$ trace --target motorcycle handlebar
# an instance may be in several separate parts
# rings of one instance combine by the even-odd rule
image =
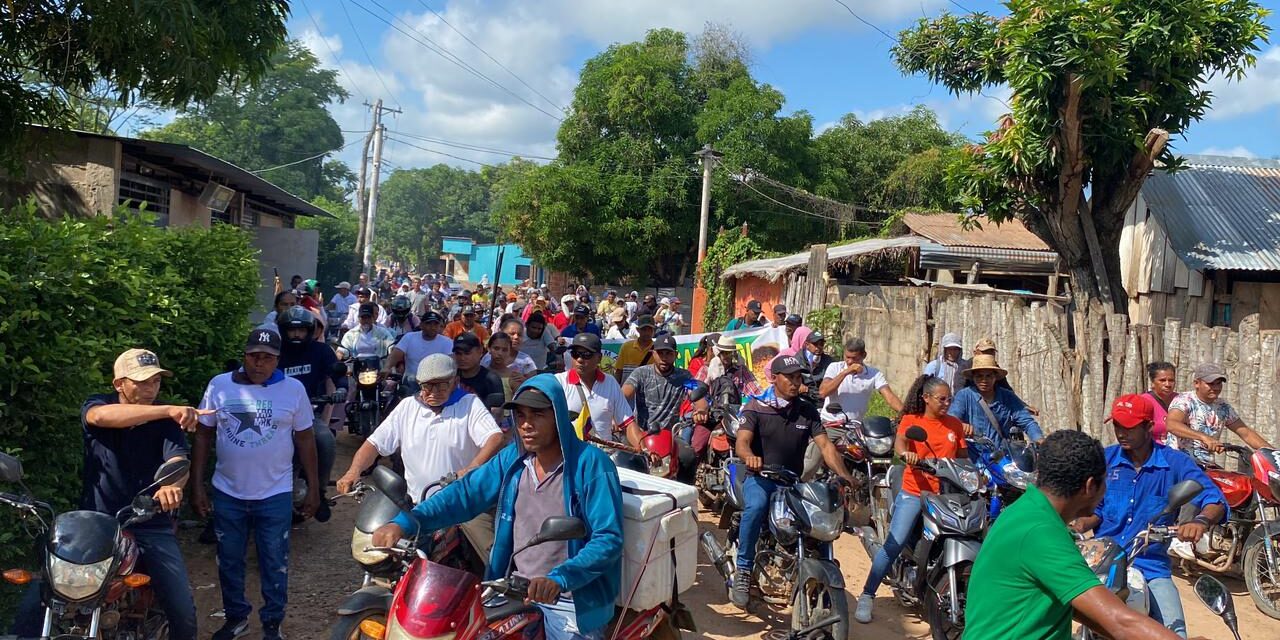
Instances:
[[[480,584],[484,587],[490,589],[502,595],[515,599],[523,600],[528,597],[529,580],[518,576],[513,575],[506,578],[490,581],[485,581]]]
[[[786,468],[780,465],[763,465],[757,473],[762,477],[778,482],[789,484],[793,484],[799,480],[798,475]]]

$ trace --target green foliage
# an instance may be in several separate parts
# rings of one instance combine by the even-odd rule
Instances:
[[[167,126],[141,134],[145,138],[188,145],[249,170],[257,170],[288,165],[259,175],[289,192],[307,200],[321,195],[333,201],[342,200],[352,190],[353,174],[343,163],[319,157],[296,164],[291,163],[341,148],[344,142],[340,127],[327,110],[329,105],[346,100],[348,94],[339,82],[336,71],[322,68],[314,55],[297,41],[289,41],[286,46],[271,58],[271,66],[256,85],[246,86],[231,82],[225,83],[206,101],[180,110],[177,118]]]
[[[54,0],[42,2],[0,2],[0,155],[0,159],[14,165],[23,156],[27,123],[36,122],[65,127],[78,116],[70,100],[89,93],[101,83],[122,101],[150,100],[160,107],[177,107],[213,95],[222,84],[257,80],[265,71],[271,55],[285,43],[288,1],[230,2],[223,0],[134,0],[130,2],[90,2],[71,0]]]
[[[332,214],[335,218],[311,217],[301,217],[297,219],[297,228],[314,229],[319,232],[316,276],[327,296],[337,282],[353,279],[351,272],[358,259],[355,250],[355,240],[358,229],[359,219],[351,204],[345,200],[335,202],[323,197],[317,197],[312,203]]]
[[[843,341],[843,331],[844,325],[842,308],[838,306],[830,306],[820,309],[816,309],[808,313],[805,319],[805,325],[810,327],[826,336],[829,348],[834,348],[838,350]]]
[[[469,237],[478,242],[492,242],[495,236],[489,221],[489,185],[485,174],[440,164],[426,169],[395,170],[381,185],[378,217],[375,222],[375,247],[380,255],[388,256],[395,260],[417,265],[423,271],[428,260],[439,257],[444,235]]]
[[[1251,0],[1008,0],[1008,16],[997,18],[982,13],[922,20],[915,28],[904,31],[893,53],[904,72],[923,74],[958,95],[1005,83],[1012,90],[1011,112],[980,145],[961,155],[948,172],[948,184],[959,194],[963,208],[1002,220],[1018,217],[1060,254],[1072,272],[1073,287],[1083,298],[1098,297],[1109,287],[1111,298],[1120,299],[1118,246],[1124,211],[1130,206],[1157,157],[1168,166],[1178,165],[1171,148],[1163,143],[1203,117],[1213,97],[1203,86],[1215,74],[1238,80],[1256,61],[1255,53],[1270,31],[1263,21],[1269,13]],[[1095,231],[1109,282],[1097,281],[1088,242]],[[1093,222],[1078,212],[1089,208]]]
[[[722,327],[731,320],[733,312],[733,289],[720,277],[726,268],[742,262],[761,257],[764,252],[761,248],[751,237],[742,235],[736,228],[720,232],[708,248],[706,256],[702,264],[701,284],[707,293],[707,300],[703,318],[704,327]]]
[[[197,403],[208,380],[241,351],[258,280],[256,254],[246,233],[227,224],[201,228],[165,229],[153,226],[150,217],[127,213],[83,219],[44,220],[32,203],[0,213],[0,298],[8,313],[0,321],[0,425],[0,449],[24,459],[29,488],[62,510],[79,499],[82,452],[79,408],[88,395],[110,391],[114,358],[128,347],[151,348],[176,376],[163,382],[162,394],[176,402]],[[0,526],[0,547],[0,565],[30,561],[30,548],[9,512]]]

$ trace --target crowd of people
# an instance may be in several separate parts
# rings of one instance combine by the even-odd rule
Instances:
[[[399,453],[417,508],[374,533],[374,544],[386,547],[414,531],[459,524],[495,578],[508,565],[530,580],[530,599],[544,608],[549,638],[594,638],[613,615],[622,555],[621,497],[615,465],[590,441],[613,440],[643,449],[645,436],[691,415],[693,427],[679,439],[682,480],[710,438],[710,408],[720,399],[745,400],[735,452],[749,470],[731,601],[746,608],[756,541],[765,524],[773,482],[756,473],[765,465],[781,465],[799,474],[811,442],[839,483],[855,483],[822,426],[829,421],[862,421],[877,394],[901,419],[893,449],[902,462],[966,455],[966,438],[977,433],[996,445],[1018,436],[1040,445],[1039,483],[997,519],[973,571],[966,638],[1066,637],[1074,613],[1116,638],[1187,636],[1165,546],[1152,544],[1136,564],[1152,586],[1151,618],[1136,616],[1098,583],[1077,552],[1069,530],[1130,537],[1177,481],[1194,477],[1205,487],[1176,529],[1181,542],[1194,542],[1227,513],[1222,495],[1195,462],[1221,450],[1222,431],[1231,430],[1253,448],[1268,446],[1220,396],[1226,375],[1216,363],[1195,367],[1193,390],[1175,393],[1176,370],[1168,362],[1150,365],[1150,391],[1117,399],[1109,416],[1119,444],[1106,448],[1080,432],[1042,433],[1036,409],[1017,397],[991,339],[977,340],[968,359],[959,336],[948,334],[902,400],[879,369],[870,365],[865,341],[849,338],[835,357],[827,352],[825,337],[779,304],[768,318],[755,300],[720,333],[705,336],[687,367],[677,366],[677,335],[688,326],[678,300],[606,290],[597,298],[582,286],[556,300],[543,285],[454,291],[444,278],[362,274],[356,287],[342,281],[325,302],[314,282],[295,278],[264,323],[247,334],[241,363],[212,379],[198,407],[157,405],[162,379],[170,375],[152,352],[133,348],[115,360],[113,392],[87,398],[81,416],[86,441],[83,508],[115,513],[168,461],[191,456],[190,506],[212,519],[225,620],[212,638],[226,640],[245,634],[252,608],[244,593],[248,542],[256,543],[263,603],[258,612],[264,639],[276,640],[287,605],[290,527],[295,517],[329,519],[327,493],[342,409],[313,399],[334,394],[347,382],[340,361],[361,354],[375,354],[401,398],[335,481],[337,493],[348,493],[379,458]],[[175,640],[195,638],[197,617],[171,515],[132,527]],[[912,467],[896,497],[892,526],[863,583],[854,618],[869,623],[877,590],[893,558],[919,534],[922,491],[937,491],[937,481]],[[782,326],[789,341],[757,381],[729,331]],[[575,515],[586,521],[585,541],[543,545],[511,557],[550,515]],[[39,589],[23,600],[14,632],[25,638],[39,633]],[[167,513],[182,504],[185,482],[156,494]],[[423,489],[451,472],[461,480],[427,496]],[[626,340],[607,367],[602,338]],[[706,397],[689,403],[687,390],[694,379],[709,386]],[[306,497],[295,505],[293,479],[306,478]],[[911,425],[925,429],[926,443],[902,435]],[[327,327],[332,318],[341,318],[336,344]]]

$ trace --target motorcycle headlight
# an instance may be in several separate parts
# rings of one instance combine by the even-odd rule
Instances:
[[[669,474],[671,462],[670,456],[659,458],[657,463],[651,463],[649,474],[660,477],[665,477]]]
[[[365,533],[353,528],[351,544],[351,551],[353,559],[362,565],[371,566],[379,563],[387,559],[388,555],[386,552],[378,551],[365,551],[366,548],[373,546],[372,539],[372,534]]]
[[[358,384],[363,385],[372,385],[377,383],[378,379],[378,370],[363,370],[358,376]]]
[[[985,485],[985,481],[983,477],[977,470],[961,469],[957,469],[956,474],[961,483],[961,487],[969,494],[977,493],[981,487]]]
[[[819,506],[806,502],[802,502],[810,527],[810,535],[817,540],[827,542],[836,540],[843,533],[844,515],[844,508],[840,507],[831,512],[824,511]]]
[[[1013,462],[1008,462],[1003,465],[1001,470],[1007,482],[1016,488],[1025,490],[1028,485],[1034,483],[1036,475],[1034,472],[1026,472],[1021,469]]]
[[[77,564],[49,555],[49,576],[52,589],[59,595],[70,601],[77,601],[85,599],[100,591],[107,577],[114,560],[113,556],[99,562],[90,564]]]
[[[865,439],[866,444],[869,450],[873,455],[880,456],[887,456],[892,452],[894,436],[886,436],[884,437],[869,437]]]

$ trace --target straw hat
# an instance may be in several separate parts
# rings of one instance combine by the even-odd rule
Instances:
[[[995,357],[990,355],[980,354],[973,358],[971,366],[962,372],[965,377],[971,378],[974,372],[979,371],[995,371],[1000,379],[1007,376],[1007,371],[999,366]]]
[[[725,335],[721,335],[717,342],[715,343],[714,348],[717,352],[724,352],[737,351],[737,345],[736,341],[733,337]]]

